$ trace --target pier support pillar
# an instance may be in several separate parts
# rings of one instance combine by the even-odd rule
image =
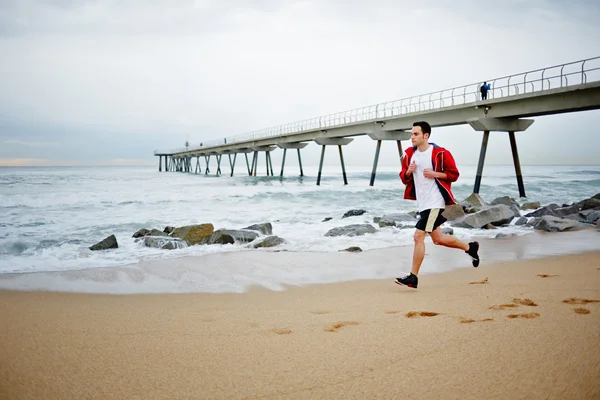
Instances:
[[[411,135],[411,132],[404,131],[400,130],[392,131],[385,131],[380,128],[367,133],[368,136],[372,139],[377,141],[372,173],[371,172],[370,186],[373,186],[375,180],[378,161],[382,141],[396,141],[397,143],[400,160],[402,160],[403,155],[401,141],[410,139]]]
[[[210,172],[209,164],[210,162],[210,155],[209,155],[205,156],[206,167],[205,170],[205,175],[209,174]]]
[[[518,188],[520,197],[526,197],[520,163],[517,148],[516,140],[514,132],[524,131],[532,125],[535,120],[529,119],[507,118],[480,118],[467,121],[475,131],[483,131],[484,133],[478,166],[474,189],[474,193],[479,193],[484,163],[488,140],[489,136],[489,132],[493,131],[508,132],[517,181]]]
[[[231,177],[233,177],[235,165],[236,160],[237,156],[237,152],[236,154],[235,152],[234,157],[232,162],[231,155],[232,154],[228,154],[231,170],[230,178]]]
[[[258,156],[259,152],[265,152],[266,172],[267,176],[273,176],[272,164],[270,154],[270,152],[277,148],[273,145],[269,145],[267,146],[263,146],[251,147],[255,152],[255,157],[253,170],[254,176],[256,176],[258,163]]]
[[[342,169],[344,184],[347,185],[347,179],[343,157],[342,146],[347,145],[355,139],[349,138],[318,138],[314,140],[317,144],[322,146],[322,148],[317,179],[317,185],[320,185],[323,164],[325,151],[327,145],[337,145],[339,149],[340,160]]]
[[[222,156],[221,154],[216,154],[215,156],[217,160],[217,165],[216,176],[219,176],[221,173],[220,165]]]
[[[305,148],[308,144],[309,143],[296,142],[298,143],[286,143],[278,144],[277,146],[282,149],[284,149],[281,169],[280,176],[283,176],[284,169],[287,149],[297,149],[298,159],[299,160],[300,176],[303,176],[303,170],[301,161],[300,150],[301,149]]]
[[[159,156],[159,172],[162,172],[162,156]]]

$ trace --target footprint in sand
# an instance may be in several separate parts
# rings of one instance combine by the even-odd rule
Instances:
[[[331,312],[329,311],[310,311],[311,314],[322,315],[328,314]]]
[[[543,274],[539,274],[537,276],[542,278],[555,277],[560,275],[555,275]]]
[[[493,321],[495,320],[491,318],[487,318],[479,320],[472,319],[470,318],[460,317],[460,323],[467,323],[482,322],[486,322]]]
[[[531,299],[527,299],[513,298],[513,303],[525,306],[530,306],[534,307],[538,305],[533,301]]]
[[[392,310],[390,311],[386,311],[383,313],[388,314],[398,314],[402,312],[398,310]]]
[[[284,329],[272,328],[274,329],[270,329],[269,332],[274,333],[280,335],[284,335],[292,333],[292,330],[288,329]]]
[[[487,284],[488,282],[488,277],[484,278],[483,280],[479,281],[469,282],[469,284]]]
[[[564,303],[571,304],[581,304],[596,303],[600,303],[600,300],[591,299],[577,298],[570,298],[563,300]]]
[[[439,313],[435,312],[430,312],[426,311],[416,312],[412,311],[405,314],[406,319],[407,318],[424,317],[431,317],[439,315]]]
[[[507,315],[507,318],[514,319],[519,318],[530,319],[537,318],[541,315],[537,313],[522,313],[520,314],[511,314]]]
[[[490,306],[489,309],[496,310],[501,310],[509,308],[517,308],[518,306],[517,304],[509,303],[511,304],[506,304],[496,305]]]
[[[343,321],[334,324],[325,328],[324,330],[328,332],[338,332],[339,329],[345,326],[359,325],[359,322],[353,321]]]
[[[585,308],[575,308],[574,311],[575,313],[580,314],[590,314],[590,310],[589,310]]]

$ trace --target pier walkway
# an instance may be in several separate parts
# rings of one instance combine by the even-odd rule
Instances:
[[[401,141],[409,139],[412,123],[418,120],[425,120],[435,127],[469,124],[475,131],[484,132],[473,193],[479,192],[490,131],[507,132],[512,152],[518,186],[521,197],[525,197],[525,192],[514,132],[526,130],[534,121],[532,117],[589,110],[600,109],[600,56],[488,80],[490,87],[486,100],[481,100],[480,82],[309,119],[215,140],[168,151],[156,151],[154,155],[159,157],[159,172],[163,170],[196,173],[203,173],[200,158],[205,159],[204,174],[210,174],[210,159],[214,156],[217,164],[214,173],[220,176],[222,156],[227,154],[232,177],[238,153],[244,155],[249,176],[257,175],[259,153],[264,151],[266,164],[266,175],[273,175],[271,152],[278,148],[283,150],[280,176],[283,176],[287,149],[297,149],[301,177],[303,173],[300,150],[313,141],[322,147],[316,184],[320,184],[324,155],[327,146],[338,146],[344,183],[347,184],[342,147],[353,142],[353,137],[367,135],[376,142],[370,185],[374,185],[380,149],[383,141],[396,141],[400,158],[403,153]],[[252,161],[247,159],[252,152]]]

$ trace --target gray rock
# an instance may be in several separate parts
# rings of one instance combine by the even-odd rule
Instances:
[[[345,213],[342,217],[342,219],[349,217],[355,216],[359,216],[364,214],[365,212],[366,214],[366,210],[358,209],[354,209],[356,210],[350,210]]]
[[[528,220],[528,218],[526,217],[519,217],[515,223],[515,225],[519,226],[527,224]]]
[[[160,236],[145,236],[142,238],[143,244],[147,247],[166,249],[170,250],[184,248],[188,247],[187,243],[181,239],[162,235]]]
[[[131,236],[134,238],[138,238],[146,236],[150,233],[150,230],[149,230],[145,228],[142,228],[140,229]]]
[[[541,230],[549,232],[560,232],[572,229],[579,226],[579,222],[568,219],[560,218],[546,215],[547,216],[537,217],[533,222],[533,227],[537,230]]]
[[[118,248],[118,243],[115,236],[113,235],[108,236],[108,237],[94,245],[88,248],[93,251],[110,249],[117,248]]]
[[[586,199],[578,203],[576,203],[580,208],[581,210],[596,209],[600,209],[600,199],[593,197],[592,198]]]
[[[207,242],[209,244],[224,244],[245,243],[249,243],[255,240],[259,235],[254,231],[234,230],[220,229],[213,232]]]
[[[574,205],[569,206],[565,207],[560,207],[553,210],[556,216],[563,218],[569,215],[576,214],[578,214],[580,210],[578,206]]]
[[[332,217],[328,217],[324,218],[322,222],[326,222],[332,220]]]
[[[165,233],[170,235],[174,230],[176,228],[171,226],[166,226],[163,231]]]
[[[465,212],[462,205],[458,204],[454,204],[454,205],[447,206],[442,214],[448,221],[452,221],[456,220],[465,216]]]
[[[399,226],[401,222],[410,222],[415,223],[415,218],[407,214],[396,213],[394,214],[387,214],[381,217],[377,222],[380,227],[395,226]],[[375,222],[375,217],[374,220]]]
[[[518,218],[521,217],[521,213],[518,204],[514,204],[510,206],[510,208],[513,212],[514,216]]]
[[[341,253],[341,251],[350,252],[362,252],[362,249],[360,247],[356,246],[352,246],[352,247],[347,248],[343,250],[340,250]]]
[[[538,202],[525,202],[521,207],[522,210],[534,210],[540,208],[541,204]]]
[[[453,229],[449,227],[444,227],[446,228],[442,228],[442,233],[445,234],[453,235],[454,234],[454,230]]]
[[[475,209],[479,210],[484,207],[488,205],[479,194],[475,193],[473,193],[470,195],[465,199],[461,202],[461,205],[470,205],[474,207]]]
[[[595,210],[586,214],[585,220],[590,223],[596,223],[600,218],[600,212],[599,210]]]
[[[558,208],[560,207],[558,205],[553,203],[547,206],[545,206],[535,211],[526,214],[527,217],[540,217],[548,215],[551,216],[555,216],[556,218],[557,214],[553,211]]]
[[[378,232],[376,228],[369,224],[354,224],[345,226],[334,228],[328,231],[325,235],[330,237],[341,236],[351,236],[349,237],[365,235],[369,233],[373,233]]]
[[[508,196],[503,196],[493,200],[490,205],[499,205],[501,204],[506,205],[510,207],[513,205],[519,206],[518,202],[514,199]]]
[[[243,228],[245,230],[259,231],[261,234],[266,235],[271,235],[272,233],[272,224],[270,223],[262,223],[260,224],[256,224]]]
[[[469,214],[464,217],[452,222],[451,225],[455,227],[472,228],[477,228],[477,229],[485,227],[489,224],[496,226],[500,226],[511,222],[514,217],[514,213],[512,209],[505,205],[495,205],[472,214]]]
[[[277,236],[269,236],[265,238],[254,244],[253,245],[254,248],[265,248],[274,247],[279,245],[285,243],[285,240]]]
[[[147,236],[168,236],[168,234],[164,232],[157,229],[153,229],[149,230],[145,228],[143,228],[139,230],[131,237],[135,238],[139,238]]]
[[[516,236],[517,235],[513,233],[509,234],[502,233],[498,233],[495,237],[495,238],[499,238],[510,237]]]

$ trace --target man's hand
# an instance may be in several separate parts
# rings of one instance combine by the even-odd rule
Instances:
[[[416,168],[416,162],[414,161],[412,161],[407,170],[406,175],[407,176],[413,173]]]
[[[424,175],[426,178],[430,178],[433,179],[438,177],[438,173],[429,168],[425,169],[424,170]]]

